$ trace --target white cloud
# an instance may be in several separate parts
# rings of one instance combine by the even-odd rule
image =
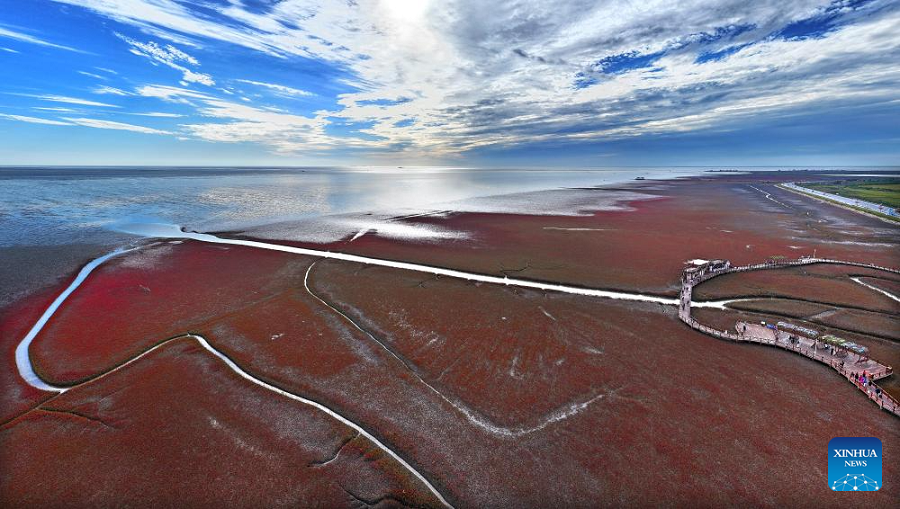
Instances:
[[[206,141],[230,143],[247,142],[266,145],[278,152],[291,152],[304,149],[309,150],[321,150],[334,146],[338,141],[326,134],[324,130],[329,121],[320,117],[309,117],[287,113],[271,109],[265,109],[221,99],[209,94],[183,88],[158,85],[150,85],[138,88],[137,93],[142,96],[160,99],[165,101],[188,104],[194,107],[197,114],[210,120],[206,122],[185,124],[181,126],[185,133]],[[352,142],[342,141],[349,146]]]
[[[93,89],[93,93],[101,95],[110,95],[125,96],[134,95],[129,92],[122,90],[118,88],[107,86],[99,86]]]
[[[101,67],[95,67],[95,69],[96,69],[103,72],[115,75],[119,74],[118,73],[117,71],[107,68]]]
[[[132,113],[130,114],[141,116],[149,117],[168,118],[179,118],[185,116],[180,114],[160,112],[148,112],[144,113]]]
[[[43,111],[47,111],[58,112],[69,113],[77,111],[71,108],[61,107],[35,107],[31,109]]]
[[[191,70],[185,65],[199,66],[199,62],[193,57],[171,45],[162,46],[152,41],[145,43],[137,41],[121,34],[115,34],[131,47],[130,52],[136,55],[148,58],[152,62],[161,64],[179,71],[183,74],[182,80],[186,83],[196,83],[211,86],[216,83],[210,75]]]
[[[324,149],[333,145],[335,140],[325,134],[324,129],[328,122],[320,118],[314,118],[263,109],[219,99],[206,98],[198,108],[199,115],[226,122],[212,122],[188,124],[181,126],[188,132],[201,139],[217,142],[249,142],[267,145],[279,152],[290,152],[303,149]]]
[[[66,96],[47,94],[48,95],[26,94],[17,94],[23,96],[36,98],[45,101],[63,103],[90,106],[114,108],[119,108],[119,106],[110,104]]]
[[[160,130],[137,125],[130,124],[113,121],[85,118],[63,118],[67,121],[77,125],[94,128],[113,130],[119,130],[150,134],[174,134],[168,131]]]
[[[0,118],[5,118],[5,119],[18,121],[37,124],[52,125],[71,125],[70,123],[53,120],[35,117],[16,115],[4,114],[0,113]]]
[[[280,95],[285,96],[313,96],[313,93],[303,90],[283,85],[244,79],[237,79],[236,82],[244,83],[273,90]]]
[[[136,93],[141,96],[160,99],[165,101],[191,104],[191,100],[202,99],[214,99],[214,97],[205,93],[183,88],[161,85],[147,85],[137,88]]]
[[[0,51],[2,51],[16,54],[21,52],[18,51],[10,48],[4,47],[0,47]]]
[[[82,53],[85,53],[83,51],[67,46],[53,43],[46,41],[35,36],[11,30],[0,26],[0,37],[10,38],[11,39],[47,47]]]
[[[176,134],[171,132],[138,125],[106,120],[78,117],[64,117],[59,120],[55,120],[36,117],[17,115],[0,113],[0,119],[4,119],[29,123],[58,126],[80,126],[100,129],[128,131],[149,134],[169,135]],[[34,108],[43,110],[60,112],[67,111],[74,111],[63,108]],[[147,116],[162,116],[157,114],[151,114]]]
[[[56,0],[81,5],[117,21],[175,36],[238,45],[278,58],[309,57],[349,71],[352,77],[343,82],[359,89],[340,97],[335,110],[319,112],[314,118],[295,116],[265,126],[258,113],[229,109],[233,122],[188,125],[194,135],[222,141],[255,141],[283,150],[336,145],[321,129],[332,118],[373,125],[362,132],[378,139],[345,137],[345,145],[433,155],[451,155],[484,146],[566,139],[603,139],[710,128],[761,115],[772,115],[839,102],[872,104],[900,98],[900,71],[894,63],[900,59],[900,7],[887,0],[875,0],[859,7],[843,6],[847,22],[820,36],[790,40],[770,36],[791,23],[825,12],[832,0],[773,0],[595,1],[591,0],[491,2],[488,16],[483,0],[327,2],[323,0],[282,0],[261,15],[236,1],[219,11],[228,21],[219,21],[174,0]],[[662,51],[652,66],[613,73],[599,63],[605,58],[626,55],[651,55]],[[159,63],[172,62],[183,72],[194,63],[158,44],[138,51]],[[194,103],[201,109],[210,109],[214,98],[177,93],[157,87],[145,91],[163,99]],[[723,50],[731,45],[736,50],[719,60],[697,63],[698,53]],[[578,79],[597,81],[589,87],[577,88]]]
[[[93,78],[102,80],[106,80],[109,79],[103,76],[88,72],[84,71],[76,71],[80,74]]]

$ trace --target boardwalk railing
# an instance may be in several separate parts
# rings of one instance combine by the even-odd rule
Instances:
[[[849,265],[885,271],[900,275],[900,270],[879,265],[822,258],[803,258],[795,260],[772,260],[766,263],[732,267],[727,264],[715,270],[701,267],[699,271],[684,271],[682,278],[682,285],[678,315],[681,320],[690,327],[705,334],[724,340],[739,342],[748,342],[772,346],[791,351],[830,366],[852,383],[871,400],[884,409],[900,417],[900,402],[873,382],[889,376],[893,373],[892,367],[884,365],[870,359],[863,360],[858,355],[845,360],[834,355],[818,351],[820,342],[805,337],[776,330],[769,333],[770,338],[746,332],[756,326],[738,322],[735,332],[719,330],[700,323],[691,314],[691,303],[693,287],[714,277],[729,273],[780,268],[821,263]],[[858,382],[861,372],[866,374],[867,383]]]

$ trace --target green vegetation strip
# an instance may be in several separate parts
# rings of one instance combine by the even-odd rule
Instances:
[[[805,187],[819,191],[837,195],[848,198],[858,199],[895,208],[900,208],[900,179],[878,179],[876,180],[858,180],[827,182],[807,183],[801,184]]]
[[[789,191],[799,193],[812,198],[833,204],[845,208],[854,210],[866,214],[879,217],[891,221],[900,223],[900,217],[893,216],[881,213],[868,209],[857,207],[833,200],[817,195],[810,193],[806,193],[795,188],[793,189],[778,185],[779,188]],[[811,185],[805,183],[797,186],[812,188]]]

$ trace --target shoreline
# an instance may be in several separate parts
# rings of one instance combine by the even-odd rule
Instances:
[[[62,281],[69,278],[89,261],[115,249],[116,244],[65,244],[61,245],[15,246],[0,247],[0,298],[0,311],[35,294],[58,285]]]
[[[612,193],[599,208],[584,208],[575,214],[513,212],[500,210],[493,212],[473,210],[456,210],[430,211],[404,216],[384,215],[404,224],[419,225],[438,225],[457,222],[477,223],[481,220],[539,220],[558,219],[560,224],[579,223],[571,227],[548,224],[541,228],[560,233],[594,232],[603,233],[604,229],[579,226],[583,219],[589,223],[592,218],[607,211],[633,213],[645,204],[672,198],[659,193],[659,184],[717,182],[746,178],[755,181],[770,181],[773,177],[782,182],[791,182],[797,175],[809,177],[811,172],[803,171],[719,172],[707,170],[696,175],[611,183],[589,188],[550,188],[539,191],[484,196],[474,200],[488,202],[524,194],[538,196],[570,193]],[[0,247],[0,257],[6,270],[0,272],[0,282],[4,283],[0,292],[0,311],[30,296],[58,285],[60,281],[71,277],[87,262],[112,250],[141,244],[147,239],[127,235],[122,241],[105,244],[73,244]],[[457,239],[423,239],[381,236],[376,227],[369,231],[363,230],[334,241],[291,240],[272,235],[255,235],[255,229],[214,231],[213,235],[225,234],[230,238],[252,241],[270,241],[300,248],[347,251],[365,256],[368,252],[358,247],[366,243],[406,245],[412,250],[422,248],[429,250],[468,241],[464,236]],[[591,283],[582,285],[566,280],[567,285],[611,291],[640,292],[661,297],[678,296],[676,285],[666,288],[632,288],[620,285]],[[867,212],[848,207],[778,185],[778,187],[824,204],[832,205],[890,224],[897,224]],[[549,276],[531,278],[537,283],[552,284],[560,280]],[[278,221],[258,228],[267,229],[278,225],[293,226],[297,221]],[[315,224],[335,216],[326,215],[299,222]],[[467,270],[451,263],[448,268]],[[843,176],[839,172],[829,176]],[[615,195],[624,191],[623,197]],[[573,212],[578,209],[568,205]]]
[[[818,246],[820,258],[843,254],[892,261],[893,231],[868,218],[796,197],[755,176],[733,175],[695,180],[627,186],[638,191],[652,185],[658,198],[578,216],[534,216],[470,213],[408,217],[398,221],[470,232],[464,240],[431,243],[406,241],[370,234],[318,246],[276,245],[260,240],[228,239],[166,227],[159,232],[170,240],[135,240],[142,248],[104,262],[72,293],[28,349],[35,370],[56,386],[90,379],[100,371],[112,374],[60,395],[49,408],[78,411],[89,418],[62,424],[63,414],[42,411],[45,396],[19,380],[15,368],[3,378],[6,409],[37,408],[4,428],[12,443],[26,451],[44,451],[42,440],[24,441],[17,433],[42,433],[63,425],[120,427],[113,436],[155,441],[156,435],[132,437],[156,396],[115,390],[170,371],[185,351],[239,384],[227,390],[217,381],[214,434],[229,428],[262,450],[283,445],[268,426],[221,428],[264,401],[281,406],[280,398],[213,358],[201,343],[183,341],[128,364],[167,337],[198,336],[256,380],[332,409],[377,437],[456,505],[502,505],[506,500],[588,500],[597,490],[592,480],[609,479],[611,492],[626,502],[637,493],[669,497],[683,481],[665,476],[674,444],[708,456],[753,486],[758,468],[741,460],[756,440],[800,440],[795,458],[779,458],[794,469],[815,460],[815,444],[836,431],[882,437],[888,450],[896,450],[894,425],[844,384],[822,380],[822,367],[798,356],[726,344],[682,325],[670,298],[645,293],[677,283],[685,263],[718,258],[759,262],[782,253],[799,256]],[[860,293],[889,312],[896,302],[851,279],[842,287],[840,270],[786,270],[781,288],[798,288],[795,279],[813,277],[821,301],[839,303]],[[21,305],[28,311],[5,323],[4,342],[10,357],[61,288]],[[656,488],[649,493],[613,482],[629,478],[631,468],[619,468],[621,457],[634,458],[634,447],[642,447],[638,461]],[[193,406],[206,389],[202,377],[189,388],[178,385],[184,376],[164,378],[163,393]],[[490,491],[463,481],[465,471],[495,479]],[[326,459],[339,457],[344,438],[322,439]],[[212,429],[203,421],[182,430],[191,442]],[[621,293],[587,292],[572,283],[592,286],[622,287]],[[79,402],[94,392],[109,394],[102,407]],[[812,430],[802,424],[825,410],[829,417]],[[138,468],[142,464],[117,447],[116,459]],[[786,502],[797,493],[794,486],[771,495]],[[236,386],[260,390],[237,401]],[[509,470],[524,455],[534,459],[524,469]],[[177,424],[191,422],[189,414],[167,417]],[[594,433],[597,447],[574,438]],[[822,407],[836,395],[844,395],[841,405]],[[74,476],[88,481],[94,473],[90,468]],[[692,497],[706,489],[689,481]],[[639,301],[590,298],[597,297],[635,297]],[[791,430],[806,430],[799,439]],[[726,294],[735,287],[719,285]]]

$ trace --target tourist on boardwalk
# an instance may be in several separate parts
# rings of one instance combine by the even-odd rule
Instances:
[[[833,368],[880,406],[898,415],[898,402],[875,384],[875,378],[889,376],[893,370],[869,359],[867,347],[827,334],[820,340],[816,337],[822,332],[794,325],[788,322],[779,322],[773,325],[766,321],[750,322],[739,320],[733,329],[720,330],[704,325],[691,315],[691,290],[693,285],[710,277],[685,274],[680,303],[682,308],[678,314],[679,319],[692,328],[718,338],[767,344],[795,351]],[[739,270],[770,267],[779,263],[773,260],[768,260],[763,264],[740,268]],[[815,259],[809,258],[800,262],[817,263],[844,263],[826,259]],[[873,364],[878,367],[872,372],[867,371]],[[804,332],[794,334],[795,329]],[[845,359],[849,359],[850,364],[846,365]],[[707,276],[717,275],[711,272]]]

